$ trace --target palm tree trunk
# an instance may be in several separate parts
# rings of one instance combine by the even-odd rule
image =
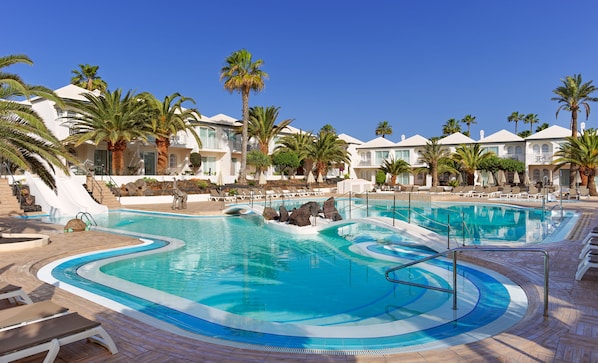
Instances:
[[[113,171],[115,175],[123,175],[124,165],[124,150],[126,150],[126,142],[120,141],[112,145],[108,144],[108,150],[110,150],[112,154],[112,163]]]
[[[249,109],[248,102],[250,89],[242,89],[242,112],[243,116],[242,129],[242,143],[241,158],[241,162],[238,180],[239,184],[246,184],[247,182],[246,176],[247,156],[248,134],[248,129]]]
[[[593,196],[598,196],[598,193],[595,181],[596,172],[595,171],[591,171],[587,177],[588,177],[588,181],[587,185],[589,192],[590,195]]]
[[[165,175],[168,167],[168,152],[170,140],[166,138],[156,138],[155,141],[158,155],[157,160],[157,175]]]

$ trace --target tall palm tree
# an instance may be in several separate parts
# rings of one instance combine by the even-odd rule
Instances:
[[[389,121],[382,121],[381,123],[380,121],[375,131],[376,136],[377,135],[381,135],[384,139],[386,135],[391,135],[393,131],[391,125],[387,122]]]
[[[515,124],[515,134],[517,134],[518,125],[518,121],[519,122],[523,120],[525,116],[516,111],[514,112],[512,112],[512,114],[508,116],[507,120],[509,121],[507,122],[514,122]]]
[[[452,118],[448,120],[447,121],[443,126],[442,133],[443,131],[443,136],[447,136],[457,132],[461,132],[462,130],[459,121],[454,118]]]
[[[242,113],[243,117],[242,124],[242,152],[240,170],[238,182],[244,184],[247,182],[246,177],[247,153],[249,112],[249,95],[251,91],[258,92],[262,90],[265,85],[265,80],[269,75],[260,69],[264,63],[261,59],[254,61],[252,59],[252,54],[244,49],[234,52],[225,59],[226,65],[221,69],[220,76],[220,80],[224,80],[224,88],[231,93],[235,91],[240,92],[242,97]]]
[[[423,173],[429,173],[432,178],[432,186],[439,186],[439,174],[449,172],[456,175],[459,172],[450,164],[452,163],[450,151],[438,144],[438,139],[435,138],[428,141],[424,147],[423,151],[419,154],[418,163],[424,163],[428,166],[415,168],[414,171],[416,174]]]
[[[524,120],[523,118],[524,123],[529,124],[530,126],[530,135],[533,129],[533,125],[540,122],[540,121],[537,114],[530,114],[532,113],[525,115]]]
[[[461,122],[467,125],[467,136],[470,137],[471,135],[470,130],[470,126],[473,124],[477,124],[476,120],[475,122],[476,117],[471,115],[472,114],[467,114],[461,121]]]
[[[557,119],[560,110],[571,111],[571,137],[577,137],[578,131],[577,115],[581,108],[584,108],[587,120],[590,113],[590,107],[589,102],[594,102],[598,101],[598,97],[593,97],[590,95],[598,89],[598,88],[592,85],[592,81],[587,82],[582,84],[582,78],[581,74],[576,74],[573,76],[568,76],[564,79],[561,80],[563,84],[552,91],[557,96],[550,99],[557,102],[561,105],[557,108],[556,115]]]
[[[559,169],[566,165],[576,165],[582,174],[584,179],[587,179],[587,186],[592,196],[598,195],[596,188],[595,178],[598,168],[598,135],[594,129],[588,129],[578,138],[571,136],[566,138],[566,143],[562,145],[560,149],[555,154],[556,158],[553,163],[556,164],[556,168]],[[575,180],[573,174],[570,179]]]
[[[78,146],[88,141],[93,142],[96,146],[102,142],[106,142],[108,151],[112,152],[112,173],[123,176],[124,168],[124,152],[129,142],[139,140],[147,143],[148,136],[153,136],[146,127],[147,121],[151,116],[151,111],[141,97],[129,91],[123,96],[120,88],[113,92],[107,91],[102,95],[98,96],[92,93],[81,94],[86,100],[67,100],[66,104],[78,111],[77,115],[68,117],[74,121],[72,127],[75,132],[63,141],[73,143]]]
[[[280,107],[269,106],[265,108],[260,106],[250,107],[249,113],[248,136],[257,139],[259,146],[261,152],[267,155],[269,154],[269,143],[286,128],[293,120],[289,119],[284,120],[275,125],[276,120],[278,116]]]
[[[324,131],[320,131],[319,135],[310,146],[309,151],[309,158],[313,160],[316,170],[316,174],[326,175],[329,166],[335,163],[350,163],[349,154],[347,150],[347,145],[345,141],[341,139],[335,134]]]
[[[56,167],[68,174],[69,170],[62,159],[76,163],[75,159],[55,136],[45,125],[41,116],[29,106],[14,100],[23,97],[28,99],[33,96],[38,96],[54,101],[57,105],[62,106],[64,102],[50,90],[42,86],[27,85],[17,74],[7,73],[4,68],[16,64],[33,64],[30,58],[25,55],[10,55],[0,57],[0,158],[15,167],[29,170],[39,176],[42,181],[52,189],[57,187],[53,173]]]
[[[392,157],[389,159],[385,159],[383,163],[379,169],[385,173],[391,175],[391,179],[390,183],[392,186],[396,185],[396,179],[398,175],[412,171],[410,165],[405,161],[401,159],[396,160]]]
[[[107,85],[105,81],[100,78],[97,74],[99,66],[94,66],[87,64],[79,64],[79,68],[71,71],[74,75],[71,79],[71,84],[73,84],[86,89],[90,91],[96,90],[96,89],[102,92],[105,92],[107,88]]]
[[[200,148],[203,147],[201,141],[195,129],[201,116],[197,109],[186,109],[181,105],[185,102],[190,102],[195,104],[195,100],[191,98],[185,97],[178,93],[174,93],[169,96],[164,97],[164,101],[159,101],[155,96],[149,93],[142,93],[139,96],[146,100],[150,113],[150,117],[148,126],[152,134],[156,135],[155,140],[158,155],[157,160],[157,173],[160,175],[165,175],[168,167],[168,154],[171,136],[175,135],[181,131],[189,132],[194,138]]]
[[[474,144],[461,145],[457,147],[452,157],[459,165],[461,170],[465,171],[467,174],[467,181],[468,185],[474,185],[474,177],[475,171],[479,169],[480,164],[495,154],[493,152],[485,151],[478,143]]]

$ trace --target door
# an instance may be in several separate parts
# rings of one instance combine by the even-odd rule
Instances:
[[[145,152],[144,154],[143,152],[144,170],[144,174],[147,175],[156,175],[156,154],[153,152]]]

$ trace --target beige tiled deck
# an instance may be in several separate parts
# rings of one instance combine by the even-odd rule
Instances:
[[[245,350],[210,344],[166,332],[44,283],[35,277],[36,271],[46,263],[68,255],[105,248],[137,243],[136,239],[93,231],[75,233],[62,233],[62,226],[53,226],[30,220],[25,221],[7,217],[0,218],[0,227],[10,228],[12,232],[42,232],[51,234],[51,244],[45,247],[24,251],[0,254],[0,279],[23,287],[32,297],[34,301],[50,299],[90,318],[100,321],[116,342],[121,352],[113,356],[100,347],[83,341],[64,346],[60,351],[58,362],[334,362],[598,362],[598,273],[591,270],[581,282],[573,280],[581,244],[580,240],[593,226],[598,226],[598,199],[565,205],[577,209],[584,215],[566,241],[542,245],[550,253],[550,309],[548,319],[542,317],[542,257],[526,254],[476,253],[476,262],[497,270],[522,286],[530,298],[530,308],[522,321],[504,333],[475,343],[443,349],[392,355],[368,356],[315,355],[307,354],[287,354]],[[185,213],[196,214],[212,214],[221,212],[222,204],[215,202],[191,203]],[[139,206],[143,209],[170,211],[170,205]],[[23,361],[32,362],[42,361],[38,356]],[[0,301],[0,307],[7,305]]]

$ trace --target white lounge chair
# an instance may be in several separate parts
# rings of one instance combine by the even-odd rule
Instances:
[[[110,335],[102,328],[100,323],[84,318],[76,313],[72,313],[7,330],[0,331],[0,363],[9,362],[47,351],[44,363],[54,362],[57,356],[61,346],[83,339],[89,339],[103,346],[113,354],[119,352]]]
[[[5,283],[0,281],[0,299],[9,299],[9,301],[15,301],[22,304],[31,304],[33,303],[29,296],[23,291],[21,287]]]
[[[598,268],[598,255],[595,255],[591,253],[588,253],[581,261],[578,266],[578,268],[575,277],[576,280],[581,280],[585,274],[590,269],[594,268]]]
[[[51,301],[48,300],[29,304],[17,306],[0,310],[0,331],[14,328],[18,326],[25,325],[67,313],[68,309],[62,306],[55,304]]]

